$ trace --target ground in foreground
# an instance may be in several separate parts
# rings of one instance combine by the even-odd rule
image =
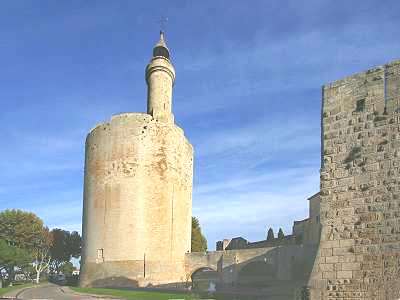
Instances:
[[[149,299],[154,300],[189,300],[200,299],[194,296],[182,293],[171,293],[155,291],[143,291],[120,289],[96,288],[80,288],[72,287],[71,289],[75,291],[75,292],[93,294],[104,295],[116,297],[131,300],[145,300]]]
[[[11,286],[3,288],[0,288],[0,296],[5,295],[7,293],[9,293],[15,290],[17,290],[31,286],[33,286],[33,284],[29,283],[25,284],[18,284]]]

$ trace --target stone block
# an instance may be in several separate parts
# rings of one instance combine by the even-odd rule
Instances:
[[[336,274],[336,278],[341,279],[351,279],[352,277],[352,271],[337,271]]]

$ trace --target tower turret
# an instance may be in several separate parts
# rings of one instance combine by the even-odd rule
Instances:
[[[175,70],[170,61],[170,55],[168,47],[166,45],[164,38],[164,34],[161,30],[160,35],[160,39],[153,49],[153,56],[146,68],[146,82],[148,86],[147,107],[147,113],[153,116],[154,119],[164,122],[174,122],[174,117],[172,113],[172,90],[175,78]]]
[[[100,124],[90,131],[86,139],[85,160],[83,223],[82,229],[83,241],[80,280],[80,286],[123,286],[128,287],[171,284],[185,281],[187,277],[185,259],[186,255],[191,249],[192,186],[193,178],[193,148],[185,136],[184,131],[174,123],[171,107],[172,88],[175,76],[175,71],[169,60],[170,55],[162,33],[159,41],[154,48],[153,56],[146,70],[146,79],[148,86],[148,113],[126,113],[115,115],[107,122]]]

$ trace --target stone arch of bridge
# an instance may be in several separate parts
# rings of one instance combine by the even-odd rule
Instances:
[[[208,266],[204,266],[196,269],[191,273],[190,277],[190,281],[192,285],[192,288],[203,288],[203,289],[208,287],[210,282],[214,282],[215,283],[219,281],[219,275],[216,269],[213,268]]]
[[[217,270],[209,266],[202,266],[204,267],[200,267],[196,269],[191,272],[190,277],[191,279],[197,275],[197,274],[205,272],[217,272]]]
[[[187,282],[191,282],[193,278],[193,276],[200,273],[205,271],[209,271],[218,272],[218,270],[217,266],[212,264],[207,264],[209,265],[198,265],[194,266],[186,271],[186,280]]]

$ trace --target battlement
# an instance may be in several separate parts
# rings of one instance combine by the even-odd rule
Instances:
[[[399,109],[400,101],[400,59],[390,63],[370,69],[364,72],[358,73],[340,80],[338,80],[323,86],[323,115],[329,115],[336,114],[339,112],[361,112],[366,111],[371,112],[390,113]]]

